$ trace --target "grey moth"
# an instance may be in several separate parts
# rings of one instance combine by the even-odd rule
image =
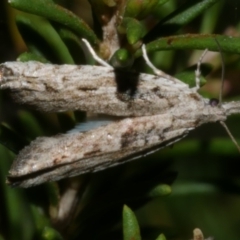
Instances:
[[[186,84],[175,78],[161,72],[155,71],[157,75],[118,72],[107,66],[84,66],[44,64],[32,61],[30,62],[7,62],[0,65],[0,89],[10,89],[14,98],[18,103],[30,105],[41,111],[57,112],[81,110],[99,114],[103,114],[119,117],[116,121],[106,122],[102,125],[88,131],[72,132],[50,137],[39,137],[21,151],[14,162],[9,172],[8,183],[13,186],[30,187],[46,182],[74,176],[89,172],[99,171],[125,162],[153,152],[170,145],[185,137],[188,133],[203,124],[213,122],[224,122],[230,115],[240,113],[240,101],[235,101],[218,104],[214,101],[204,98],[197,92],[198,84],[196,88],[191,88]]]

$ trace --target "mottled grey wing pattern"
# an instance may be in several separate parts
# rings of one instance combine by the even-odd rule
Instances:
[[[9,172],[8,183],[14,186],[28,187],[49,181],[55,181],[63,178],[101,170],[136,158],[172,144],[187,135],[189,131],[196,128],[202,124],[210,122],[225,121],[228,115],[240,113],[240,102],[232,102],[214,106],[208,103],[208,99],[204,99],[196,91],[180,81],[166,74],[158,76],[142,74],[118,72],[106,67],[43,64],[35,62],[22,63],[16,62],[9,62],[0,65],[0,88],[5,89],[10,89],[14,97],[19,103],[31,105],[43,111],[57,111],[82,110],[90,112],[122,117],[123,119],[96,128],[85,132],[72,132],[51,137],[40,137],[33,141],[19,153]]]
[[[94,172],[111,167],[143,155],[143,154],[154,151],[173,143],[187,134],[189,130],[185,128],[168,129],[172,127],[173,119],[171,115],[165,114],[152,116],[150,122],[148,117],[139,117],[134,119],[130,118],[115,122],[84,133],[79,132],[75,133],[58,135],[53,137],[39,137],[28,146],[23,149],[17,157],[9,173],[8,182],[14,186],[28,187],[48,181],[55,181],[60,179],[77,175],[88,172]]]
[[[166,112],[170,105],[177,101],[181,94],[183,98],[189,89],[187,85],[180,81],[174,78],[169,76],[169,79],[158,77],[153,75],[128,72],[115,71],[107,67],[93,66],[60,65],[44,64],[37,62],[29,62],[25,63],[15,62],[9,62],[0,65],[0,71],[3,73],[0,80],[2,89],[10,89],[15,100],[20,103],[30,105],[39,110],[51,112],[72,111],[79,110],[116,116],[141,116],[152,115]],[[174,91],[173,86],[178,87],[178,92]],[[166,99],[171,96],[172,101]]]

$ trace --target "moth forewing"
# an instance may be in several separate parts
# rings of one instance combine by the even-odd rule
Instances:
[[[17,62],[8,62],[0,65],[0,70],[1,74],[0,81],[0,85],[1,89],[10,89],[15,100],[20,103],[30,105],[42,111],[52,112],[71,111],[79,110],[116,116],[149,116],[166,112],[172,105],[174,106],[176,101],[188,101],[188,94],[193,94],[186,84],[170,76],[156,76],[148,74],[140,74],[132,72],[121,72],[107,67],[95,66],[87,66],[42,64],[34,61],[25,63]]]
[[[202,108],[203,112],[203,117],[199,119],[199,114],[190,114],[178,112],[174,114],[169,113],[143,117],[127,118],[98,128],[84,133],[75,133],[58,135],[54,137],[42,137],[38,138],[20,152],[13,164],[9,172],[8,183],[14,186],[29,187],[49,181],[55,181],[64,178],[82,174],[88,172],[93,172],[105,169],[139,157],[146,153],[152,152],[174,143],[187,135],[189,131],[206,122],[221,120],[225,120],[225,114],[216,108],[212,113],[214,117],[209,118],[209,105],[205,108]]]
[[[151,116],[151,121],[146,117],[131,118],[112,123],[84,133],[78,133],[64,134],[49,138],[43,137],[37,139],[31,143],[31,145],[22,150],[15,161],[9,173],[9,182],[16,185],[20,178],[19,186],[27,187],[47,181],[54,181],[63,178],[78,175],[87,172],[92,172],[101,170],[119,164],[127,159],[135,157],[136,153],[139,156],[147,151],[152,151],[157,148],[160,148],[161,143],[173,142],[188,132],[188,129],[178,129],[171,131],[166,130],[172,126],[172,115],[161,115]],[[160,120],[162,122],[157,124]]]

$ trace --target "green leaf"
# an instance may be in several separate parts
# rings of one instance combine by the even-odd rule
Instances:
[[[173,50],[196,49],[203,50],[207,49],[211,51],[215,51],[218,52],[219,50],[218,46],[215,40],[216,38],[219,43],[222,52],[229,53],[240,54],[240,39],[237,37],[228,36],[211,34],[188,34],[184,35],[180,35],[168,37],[161,38],[150,43],[146,45],[147,53],[151,52],[163,50]],[[138,50],[135,54],[135,58],[142,56],[142,51]]]
[[[59,232],[58,232],[54,229],[50,227],[45,227],[42,233],[41,239],[44,240],[63,240],[63,238],[60,234]]]
[[[10,166],[13,159],[13,155],[5,148],[0,145],[0,154],[1,158],[0,165],[0,178],[1,200],[1,218],[4,219],[4,225],[9,227],[12,230],[5,229],[5,234],[6,240],[11,239],[30,240],[33,232],[33,220],[26,196],[22,189],[14,189],[5,184],[7,172],[9,171]],[[22,220],[24,215],[24,221]]]
[[[142,1],[136,0],[128,0],[126,6],[124,17],[131,17],[139,19],[141,19],[145,18],[154,11],[156,7],[163,4],[167,2],[169,0],[150,0],[152,1],[146,0],[140,0]]]
[[[195,0],[190,0],[192,1],[188,1],[175,11],[171,14],[169,15],[157,24],[144,38],[144,42],[148,42],[153,40],[160,36],[167,36],[171,35],[190,22],[195,18],[206,11],[208,9],[213,5],[218,2],[220,2],[220,0],[201,0],[203,1]]]
[[[31,52],[25,52],[21,54],[20,54],[17,59],[17,61],[25,62],[30,61],[38,61],[44,63],[49,63],[49,61],[43,57]]]
[[[138,223],[138,222],[134,213],[128,206],[124,205],[123,210],[123,239],[126,240],[141,240],[140,229]]]
[[[128,42],[132,45],[134,44],[141,39],[144,35],[146,31],[142,24],[137,20],[133,18],[127,17],[125,17],[122,22],[120,28],[119,26],[120,31],[121,31],[125,30]]]
[[[224,5],[224,1],[220,1],[212,7],[209,11],[204,11],[203,15],[202,16],[202,20],[201,25],[199,31],[201,33],[211,33],[215,32],[215,29],[218,28],[219,20],[220,17],[221,19],[221,13],[224,12],[224,8],[223,10]]]
[[[16,16],[16,22],[20,32],[24,39],[29,49],[33,54],[47,58],[52,56],[53,53],[56,57],[56,59],[62,63],[74,64],[74,61],[71,56],[66,46],[62,40],[59,35],[50,23],[49,21],[41,17],[30,14],[23,13]]]
[[[157,238],[156,240],[167,240],[165,236],[162,234],[160,234]]]
[[[123,48],[119,49],[118,49],[111,58],[110,61],[111,65],[115,68],[122,68],[131,67],[133,63],[133,58],[129,51]]]
[[[22,148],[28,144],[30,143],[24,138],[19,135],[6,125],[2,123],[1,122],[0,129],[0,143],[4,146],[10,150],[14,153],[17,154]]]
[[[11,6],[22,11],[38,15],[43,17],[61,24],[67,27],[73,31],[81,37],[88,39],[92,44],[96,45],[98,42],[98,40],[96,36],[92,30],[85,22],[70,11],[54,3],[53,1],[49,0],[10,0],[9,3]]]
[[[60,28],[58,29],[57,30],[59,35],[64,42],[68,48],[68,49],[76,64],[86,64],[93,65],[92,58],[86,59],[86,57],[82,48],[82,42],[76,34],[69,30],[65,28]]]
[[[21,125],[21,131],[24,130],[25,130],[25,136],[27,136],[31,138],[36,138],[34,137],[39,136],[43,134],[43,131],[38,120],[33,114],[28,111],[23,110],[19,110],[21,111],[18,111],[18,120]]]
[[[42,208],[33,204],[31,204],[31,212],[33,217],[36,230],[36,233],[41,236],[42,232],[44,232],[44,229],[48,226],[50,226],[50,219],[44,213]],[[32,189],[34,190],[29,190],[30,192],[33,191],[33,192],[37,190]],[[42,194],[44,193],[42,190]],[[45,239],[47,238],[42,238]],[[36,193],[35,194],[36,196]]]
[[[174,77],[186,83],[191,87],[195,87],[196,83],[195,78],[195,71],[197,68],[197,64],[186,69],[182,72],[176,74]],[[207,82],[205,78],[203,77],[209,74],[211,72],[212,68],[209,64],[201,64],[201,67],[200,86],[203,86]]]
[[[148,194],[148,196],[152,198],[156,197],[169,195],[172,192],[171,187],[171,186],[167,184],[160,184],[156,186],[152,189],[150,191]]]

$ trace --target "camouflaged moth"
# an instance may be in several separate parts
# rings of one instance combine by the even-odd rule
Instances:
[[[7,62],[0,65],[0,89],[10,89],[15,100],[20,103],[33,106],[39,110],[55,112],[80,110],[119,117],[121,118],[111,123],[107,122],[101,126],[85,132],[72,132],[50,137],[39,137],[21,151],[14,162],[9,172],[8,181],[12,186],[29,187],[49,181],[53,181],[82,174],[88,172],[93,172],[117,165],[168,146],[178,141],[184,137],[191,131],[205,123],[225,121],[229,115],[240,113],[240,101],[219,104],[203,97],[197,93],[200,71],[196,71],[196,88],[191,88],[185,83],[154,68],[149,61],[143,47],[144,56],[146,61],[157,75],[130,73],[116,71],[107,65],[103,66],[84,66],[44,64],[37,62]]]

